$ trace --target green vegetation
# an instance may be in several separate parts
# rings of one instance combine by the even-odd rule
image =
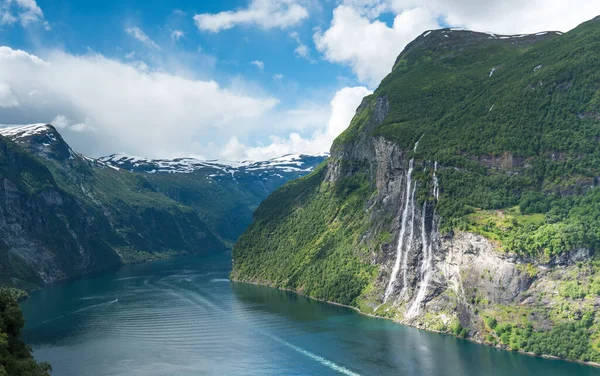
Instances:
[[[359,174],[334,184],[322,182],[326,169],[322,164],[315,172],[308,176],[289,183],[269,197],[257,210],[255,216],[256,220],[238,242],[233,250],[234,270],[231,276],[240,281],[265,283],[276,287],[294,290],[315,298],[347,304],[356,304],[356,299],[375,275],[376,268],[362,262],[368,250],[359,237],[368,228],[368,218],[360,214],[364,198],[370,195],[371,189],[366,176]],[[355,250],[349,254],[348,249]]]
[[[600,362],[600,352],[592,346],[590,333],[591,329],[594,324],[594,312],[587,312],[582,316],[580,320],[566,323],[560,323],[554,326],[551,330],[543,331],[534,331],[533,323],[528,323],[523,327],[508,323],[498,324],[494,321],[487,321],[491,319],[486,319],[486,323],[490,328],[500,343],[507,346],[514,351],[522,351],[529,352],[539,355],[545,354],[571,360],[578,360]],[[490,341],[495,341],[492,336]]]
[[[397,143],[403,150],[410,150],[420,138],[416,159],[422,161],[438,160],[440,167],[438,174],[443,197],[436,210],[443,217],[442,231],[473,229],[499,240],[506,251],[548,259],[560,253],[577,248],[594,248],[598,241],[600,193],[591,189],[600,173],[600,145],[597,138],[600,133],[600,110],[597,84],[600,80],[600,63],[596,57],[600,47],[600,22],[591,21],[562,36],[551,33],[534,39],[523,39],[519,43],[509,40],[489,40],[488,35],[463,32],[436,32],[416,40],[399,57],[391,74],[385,78],[375,93],[365,99],[364,110],[358,113],[347,130],[335,141],[334,150],[354,147],[370,137],[382,136]],[[518,205],[524,215],[538,213],[544,218],[534,223],[514,223],[506,229],[476,228],[468,216],[479,211],[507,209]],[[378,98],[386,97],[391,107],[382,124],[376,126],[370,123]],[[420,178],[420,202],[430,197],[431,183],[428,174]]]
[[[34,137],[18,145],[0,136],[0,196],[7,198],[0,201],[0,211],[4,214],[3,221],[11,225],[0,228],[0,286],[13,286],[25,289],[33,289],[53,280],[66,278],[131,262],[136,262],[180,254],[211,251],[225,251],[226,247],[207,227],[194,209],[177,202],[159,192],[141,175],[98,166],[80,157],[70,158],[67,151],[66,157],[57,159],[38,153],[39,144]],[[57,141],[50,146],[58,150],[69,148],[56,132]]]
[[[46,376],[50,374],[51,368],[49,364],[45,363],[37,363],[32,357],[30,348],[20,339],[20,332],[24,324],[24,320],[15,298],[15,291],[0,288],[0,376]]]
[[[523,296],[513,297],[513,302],[493,303],[494,297],[469,290],[464,303],[471,314],[485,317],[484,340],[510,348],[571,359],[599,361],[600,357],[600,328],[593,313],[599,301],[600,284],[595,258],[589,258],[576,267],[554,267],[553,260],[567,260],[565,253],[582,249],[594,255],[600,243],[600,141],[600,20],[596,18],[561,36],[555,33],[520,38],[494,39],[487,34],[456,31],[435,31],[412,42],[398,58],[393,69],[374,93],[364,99],[348,129],[335,140],[328,168],[287,185],[268,198],[256,212],[254,223],[235,246],[233,278],[301,291],[311,296],[353,305],[371,313],[380,302],[386,276],[381,265],[391,264],[381,251],[389,255],[398,235],[391,233],[398,213],[394,195],[379,197],[376,184],[398,184],[398,180],[376,181],[378,175],[406,170],[407,160],[414,157],[417,205],[429,201],[441,219],[440,230],[442,237],[461,230],[476,233],[493,241],[501,252],[522,256],[517,268],[531,285],[523,286]],[[418,323],[462,337],[481,330],[456,321],[456,311],[440,315],[425,312]],[[393,152],[391,166],[382,162],[374,146],[384,139],[396,145],[402,153]],[[397,311],[388,309],[391,302],[377,310],[377,314],[402,319],[402,300]],[[438,161],[439,201],[433,199],[433,164]],[[449,288],[436,294],[436,303],[456,301]],[[476,277],[495,284],[490,273]]]

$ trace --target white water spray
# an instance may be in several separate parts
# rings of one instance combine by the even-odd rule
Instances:
[[[396,258],[384,296],[383,304],[386,303],[393,292],[397,280],[401,265],[403,266],[403,285],[402,292],[406,291],[407,281],[407,255],[412,245],[412,240],[414,228],[413,224],[415,215],[414,212],[414,197],[416,188],[416,184],[413,185],[412,178],[412,174],[414,167],[414,157],[409,160],[409,168],[406,177],[406,197],[401,219],[401,225],[396,254]],[[410,228],[410,232],[406,250],[404,253],[405,246],[404,242],[408,225]],[[420,140],[423,136],[414,144],[413,153],[416,152]],[[378,306],[375,310],[379,308]]]
[[[426,213],[427,203],[423,203],[421,227],[422,249],[423,259],[420,270],[421,283],[416,297],[408,311],[407,316],[411,318],[417,315],[421,304],[425,297],[427,289],[429,283],[432,260],[432,248],[431,243],[428,242],[426,230]]]
[[[433,240],[432,236],[435,230],[434,227],[434,218],[432,218],[431,235],[430,243],[428,241],[426,231],[426,212],[427,204],[426,201],[423,205],[422,213],[421,234],[423,247],[422,249],[423,259],[420,270],[421,274],[421,281],[417,295],[407,313],[408,318],[415,317],[419,312],[420,307],[425,298],[431,277],[431,273],[433,258],[432,246]],[[439,200],[439,186],[436,174],[437,170],[437,160],[434,164],[433,179],[434,184],[433,193],[437,203]]]
[[[433,191],[436,201],[439,201],[439,187],[437,175],[436,175],[438,163],[436,160],[434,163],[434,168],[433,177],[434,187]]]
[[[414,235],[414,220],[416,215],[415,210],[415,198],[416,184],[415,182],[413,189],[410,200],[411,214],[409,222],[409,228],[410,228],[408,240],[405,252],[403,254],[402,270],[403,274],[403,287],[400,295],[402,296],[405,294],[408,287],[407,273],[408,267],[408,258],[410,251],[412,248],[412,243]]]
[[[411,198],[413,190],[412,187],[412,174],[414,166],[414,158],[409,161],[409,168],[406,177],[406,197],[401,220],[401,226],[396,253],[396,257],[393,269],[384,295],[384,299],[383,303],[386,303],[389,297],[393,293],[395,282],[396,282],[402,259],[403,249],[409,213]]]

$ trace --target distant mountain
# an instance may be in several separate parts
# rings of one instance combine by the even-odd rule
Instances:
[[[95,159],[73,151],[53,126],[46,124],[29,125],[0,128],[0,285],[33,288],[58,280],[127,263],[188,253],[225,251],[250,222],[254,208],[272,191],[288,180],[307,173],[326,156],[290,156],[272,161],[226,165],[187,159],[155,161],[119,156]]]
[[[373,94],[364,98],[348,128],[333,143],[330,158],[313,173],[283,186],[266,199],[255,212],[255,220],[234,246],[232,279],[244,282],[260,283],[296,291],[314,298],[351,305],[369,314],[378,315],[422,328],[450,333],[507,349],[576,360],[600,362],[600,256],[600,24],[600,16],[566,33],[554,32],[507,36],[456,29],[433,30],[422,33],[401,52],[390,72]]]
[[[153,173],[182,173],[186,174],[201,172],[211,178],[229,178],[233,180],[251,176],[259,177],[263,180],[276,177],[282,179],[299,177],[311,171],[329,155],[329,152],[311,155],[295,154],[290,154],[264,161],[250,161],[236,162],[212,160],[200,160],[192,158],[160,159],[149,159],[121,154],[116,154],[99,158],[99,161],[133,172]]]
[[[292,154],[264,161],[225,162],[213,160],[205,161],[189,158],[166,159],[156,160],[118,154],[100,158],[98,162],[116,168],[144,174],[146,180],[158,191],[172,199],[195,209],[204,220],[208,227],[228,245],[233,244],[251,222],[254,210],[268,195],[287,181],[306,175],[327,158],[328,152],[314,155],[304,155]]]

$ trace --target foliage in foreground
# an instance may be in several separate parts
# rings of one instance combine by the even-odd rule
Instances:
[[[0,376],[46,376],[50,374],[51,368],[49,364],[45,363],[37,363],[31,355],[31,349],[24,343],[20,337],[20,332],[24,325],[24,320],[22,316],[21,311],[14,297],[14,292],[8,289],[0,288]]]

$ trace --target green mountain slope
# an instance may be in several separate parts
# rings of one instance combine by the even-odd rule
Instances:
[[[146,180],[158,191],[172,199],[196,210],[212,232],[227,244],[232,245],[239,237],[251,222],[254,210],[268,195],[287,181],[306,175],[327,157],[326,153],[311,155],[288,155],[264,161],[254,162],[237,162],[202,161],[190,158],[182,158],[171,160],[153,160],[122,155],[113,155],[99,160],[122,169],[143,174]]]
[[[142,176],[101,166],[71,151],[53,127],[42,126],[36,134],[16,139],[18,144],[0,136],[0,234],[0,284],[31,288],[61,279],[126,263],[181,253],[220,251],[227,249],[206,226],[194,210],[178,203],[155,191]]]
[[[232,278],[299,291],[312,297],[353,305],[364,311],[423,328],[453,333],[505,348],[572,359],[600,361],[600,325],[594,311],[600,303],[600,269],[595,254],[600,234],[600,191],[596,188],[600,153],[600,21],[596,18],[563,35],[553,32],[522,36],[505,36],[447,29],[423,33],[400,54],[392,70],[372,96],[365,97],[348,129],[334,143],[329,160],[319,170],[274,192],[255,212],[255,221],[234,247]]]
[[[212,161],[200,161],[187,158],[157,161],[117,155],[95,160],[74,152],[52,125],[36,124],[27,126],[0,128],[0,285],[34,288],[58,280],[129,263],[189,253],[226,251],[250,223],[252,212],[267,195],[286,181],[306,174],[325,158],[326,154],[315,156],[291,155],[260,162],[247,162],[232,166]]]

